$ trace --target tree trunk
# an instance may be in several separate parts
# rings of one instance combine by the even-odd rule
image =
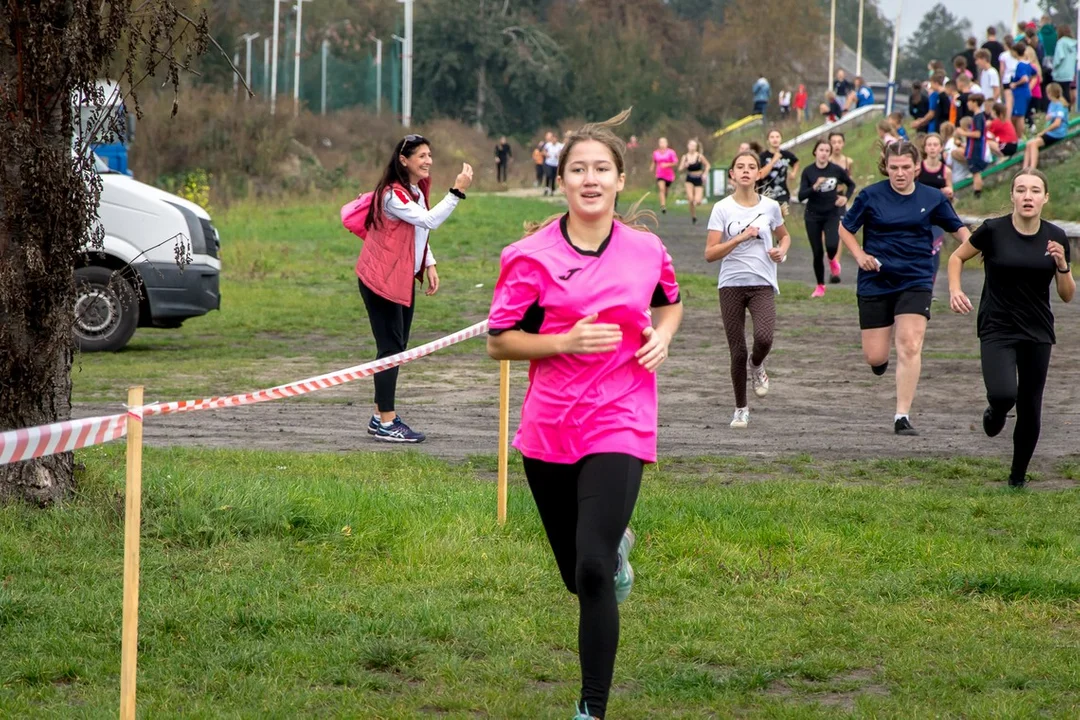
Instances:
[[[39,4],[10,2],[0,27],[0,431],[43,424],[70,418],[74,266],[90,220],[85,211],[92,194],[72,155],[70,55],[58,51],[66,40],[64,30],[71,17],[72,3],[45,0]],[[73,490],[73,457],[68,453],[0,467],[0,502],[19,499],[42,505],[59,501]]]

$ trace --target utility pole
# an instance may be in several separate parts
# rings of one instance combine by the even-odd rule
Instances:
[[[279,33],[280,15],[279,4],[289,0],[273,0],[274,4],[273,21],[272,48],[272,55],[270,76],[270,111],[272,115],[276,113],[277,81],[278,74],[279,38]]]
[[[327,64],[329,45],[328,39],[324,38],[322,41],[321,51],[321,115],[326,116],[327,92]]]
[[[264,62],[263,67],[263,94],[269,96],[270,94],[270,38],[264,38],[263,49],[263,58]]]
[[[828,75],[826,83],[826,88],[831,88],[833,79],[835,72],[835,47],[836,25],[836,0],[831,0],[830,26],[829,45],[828,70]]]
[[[377,116],[381,115],[382,95],[382,56],[383,40],[375,38],[376,48],[376,56],[375,60],[376,70],[376,112]]]
[[[411,126],[412,116],[412,70],[413,48],[413,8],[414,0],[397,0],[404,4],[404,28],[402,74],[403,87],[402,92],[402,121],[403,127],[407,128]]]
[[[238,91],[239,79],[238,75],[234,71],[233,76],[233,95],[235,101]],[[236,67],[240,64],[240,55],[239,51],[235,51],[233,57],[233,66]]]
[[[246,47],[245,70],[245,80],[248,88],[251,88],[252,82],[252,68],[251,64],[252,54],[252,41],[260,37],[260,33],[247,33],[241,36],[241,39],[245,41]],[[250,100],[250,94],[245,94],[245,101]]]
[[[892,113],[896,94],[896,78],[899,44],[899,36],[902,12],[903,0],[899,0],[893,38],[890,68],[887,91],[885,112],[886,116]]]
[[[293,88],[294,106],[294,116],[298,116],[299,110],[300,63],[302,31],[302,8],[304,2],[310,2],[313,0],[296,0],[295,8],[297,17],[296,24],[296,38],[294,58],[294,84]]]
[[[861,76],[861,72],[863,53],[863,40],[864,18],[864,0],[859,0],[858,25],[856,58],[856,68],[855,72],[856,76]]]

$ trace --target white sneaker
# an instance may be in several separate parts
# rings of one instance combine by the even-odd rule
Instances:
[[[762,398],[768,394],[769,390],[769,379],[763,364],[757,368],[751,363],[748,364],[753,391],[757,397]]]
[[[732,421],[730,425],[731,428],[740,429],[744,429],[748,427],[749,417],[749,409],[747,408],[735,409]]]

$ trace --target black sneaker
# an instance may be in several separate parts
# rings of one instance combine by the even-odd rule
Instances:
[[[1015,478],[1010,475],[1008,482],[1009,487],[1013,489],[1024,489],[1027,485],[1027,480],[1026,476],[1022,478],[1018,479]]]
[[[911,436],[919,436],[918,430],[914,429],[907,417],[903,417],[894,421],[894,432],[896,435]]]
[[[407,443],[419,443],[424,441],[426,437],[423,433],[413,430],[402,421],[400,417],[396,417],[392,424],[389,428],[380,426],[374,437],[377,440],[386,442]]]
[[[985,434],[989,437],[996,437],[1004,428],[1008,417],[1003,414],[1000,418],[995,415],[991,407],[987,407],[984,412],[983,417],[983,427]]]

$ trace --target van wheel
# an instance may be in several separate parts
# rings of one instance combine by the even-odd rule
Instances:
[[[137,328],[139,317],[139,306],[138,297],[130,282],[119,273],[102,267],[89,266],[75,270],[76,292],[73,331],[76,344],[81,351],[87,352],[120,350],[128,343]]]

